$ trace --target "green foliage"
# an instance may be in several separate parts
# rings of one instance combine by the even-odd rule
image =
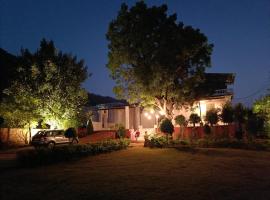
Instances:
[[[130,8],[126,4],[122,4],[121,8],[116,18],[110,23],[107,34],[109,52],[108,54],[109,60],[107,65],[110,71],[112,78],[117,82],[114,91],[118,97],[128,100],[130,103],[139,102],[144,106],[153,105],[164,111],[167,118],[172,118],[172,111],[174,105],[193,101],[196,97],[195,90],[198,83],[203,82],[205,68],[210,66],[211,55],[213,45],[209,44],[207,38],[199,29],[195,29],[190,26],[186,26],[182,23],[177,22],[176,14],[170,15],[167,14],[167,5],[148,7],[142,0]]]
[[[160,131],[167,134],[172,135],[172,134],[174,131],[174,127],[171,121],[172,120],[170,120],[166,118],[162,120],[160,124]]]
[[[222,109],[221,115],[220,116],[223,123],[232,123],[234,120],[234,111],[232,106],[230,106],[232,105],[228,103],[224,105]]]
[[[150,140],[148,146],[154,148],[152,147],[162,148],[167,146],[168,144],[167,138],[163,136],[153,136]]]
[[[120,138],[124,138],[126,135],[126,131],[125,126],[124,126],[121,124],[116,124],[115,129],[116,127],[116,133],[119,139]]]
[[[40,119],[40,115],[37,111],[37,101],[26,89],[14,82],[10,89],[15,90],[15,87],[18,93],[13,95],[9,90],[5,90],[6,95],[5,97],[0,104],[0,115],[4,116],[5,121],[3,126],[5,127],[16,128],[22,128],[27,127],[29,128],[33,120],[38,119]]]
[[[189,118],[189,122],[191,122],[195,128],[195,125],[201,121],[200,115],[199,117],[198,114],[194,113],[192,113]]]
[[[72,128],[68,128],[65,132],[64,135],[65,133],[65,137],[70,138],[74,138],[78,136],[76,130],[77,129],[70,127]]]
[[[248,141],[246,142],[237,140],[225,139],[214,140],[210,139],[199,139],[195,145],[200,148],[234,148],[239,149],[258,150],[266,150],[270,148],[270,145],[264,142],[256,141]]]
[[[131,141],[127,139],[121,139],[119,140],[108,140],[96,143],[87,144],[69,145],[57,146],[53,149],[48,149],[46,148],[37,150],[31,149],[22,150],[17,152],[17,161],[20,166],[27,167],[39,166],[65,161],[77,159],[81,157],[93,155],[124,149],[128,147]]]
[[[218,114],[218,110],[213,108],[213,109],[208,110],[206,113],[205,120],[212,126],[218,123],[219,119]]]
[[[185,117],[182,115],[177,115],[174,120],[175,120],[175,123],[181,126],[186,126],[186,122],[187,124]]]
[[[270,94],[267,95],[258,100],[254,103],[253,108],[254,113],[255,113],[260,116],[264,118],[265,120],[265,131],[269,133],[270,133]]]
[[[235,134],[237,139],[239,139],[239,140],[243,138],[243,123],[247,122],[246,121],[246,115],[247,113],[245,107],[240,103],[239,103],[235,105],[234,110],[234,118],[235,120],[238,124],[238,129]]]
[[[236,122],[240,123],[244,123],[246,119],[246,117],[247,111],[243,105],[244,104],[239,103],[235,105],[234,110],[234,118]]]
[[[255,113],[251,110],[249,110],[248,109],[247,114],[246,129],[249,134],[253,136],[256,136],[263,133],[264,131],[264,123],[265,119],[260,115]]]
[[[16,74],[16,78],[11,86],[4,91],[6,96],[1,105],[0,113],[6,118],[6,122],[8,126],[23,126],[27,123],[28,124],[32,121],[38,121],[38,119],[42,119],[53,127],[64,128],[64,126],[77,126],[79,122],[78,118],[78,114],[87,100],[87,94],[85,90],[81,88],[81,84],[87,77],[87,70],[83,60],[77,61],[77,58],[69,54],[65,54],[56,49],[52,41],[41,40],[40,47],[35,53],[31,53],[26,49],[22,50],[18,63]]]

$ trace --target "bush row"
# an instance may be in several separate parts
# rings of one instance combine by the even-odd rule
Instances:
[[[155,148],[161,148],[176,147],[178,148],[183,147],[184,149],[188,147],[189,148],[235,148],[239,149],[258,150],[269,150],[270,148],[270,143],[265,140],[261,141],[255,140],[246,141],[233,139],[223,138],[225,139],[213,139],[209,138],[196,140],[195,141],[181,140],[170,140],[168,141],[166,137],[162,136],[159,137],[155,136],[150,139],[145,140],[145,147]]]
[[[171,137],[167,138],[166,136],[154,136],[149,139],[145,139],[144,147],[156,148],[154,147],[159,148],[173,147],[177,145],[184,145],[188,144],[188,142],[183,140],[172,140]]]
[[[221,139],[217,140],[205,139],[201,139],[195,142],[197,143],[193,144],[197,147],[204,148],[235,148],[239,149],[258,150],[266,150],[270,149],[270,145],[268,142],[264,141],[259,141],[253,140],[247,141],[231,139]]]
[[[28,167],[44,165],[50,164],[58,162],[72,160],[77,159],[81,157],[98,154],[108,152],[124,149],[128,147],[131,141],[127,139],[120,139],[118,140],[108,140],[96,143],[87,144],[69,145],[56,146],[54,149],[48,149],[46,148],[37,150],[33,149],[24,150],[17,152],[17,162],[19,166]]]

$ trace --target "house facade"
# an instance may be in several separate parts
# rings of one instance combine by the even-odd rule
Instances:
[[[114,129],[118,123],[119,124],[124,125],[126,129],[130,129],[132,133],[132,131],[138,130],[142,133],[148,132],[149,133],[154,132],[158,125],[160,119],[163,115],[157,110],[147,110],[142,108],[137,105],[130,105],[123,103],[111,103],[109,104],[101,104],[91,108],[93,115],[92,119],[94,130],[107,130]],[[207,74],[208,78],[203,86],[205,92],[208,86],[213,88],[214,84],[214,89],[211,93],[203,95],[199,100],[195,101],[193,105],[186,108],[176,109],[176,107],[173,111],[173,118],[178,115],[184,115],[188,119],[191,113],[197,113],[201,118],[203,122],[207,111],[213,108],[220,109],[222,108],[224,104],[231,101],[233,97],[233,91],[230,87],[234,82],[234,74],[222,74],[213,73]]]

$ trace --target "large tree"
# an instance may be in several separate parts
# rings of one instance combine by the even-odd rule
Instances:
[[[36,120],[43,119],[45,123],[51,124],[52,128],[56,126],[62,128],[69,126],[76,125],[79,113],[81,111],[82,107],[87,101],[87,92],[81,87],[81,83],[88,77],[86,67],[82,59],[78,61],[76,57],[69,54],[62,53],[56,49],[53,42],[43,39],[40,44],[40,48],[35,53],[31,53],[26,49],[22,50],[18,63],[16,79],[13,82],[11,86],[5,90],[6,96],[2,104],[3,108],[1,112],[3,116],[10,125],[14,126],[18,125],[18,121],[23,122],[17,115],[8,115],[11,113],[16,111],[27,118],[25,121],[29,123],[34,119]]]
[[[117,82],[114,91],[119,98],[123,98],[127,100],[131,103],[140,103],[144,106],[151,105],[158,108],[163,111],[167,118],[172,118],[172,111],[175,106],[180,106],[187,102],[192,102],[196,97],[195,89],[204,79],[203,75],[206,67],[210,67],[210,58],[213,45],[208,43],[207,37],[197,29],[185,25],[177,22],[176,14],[167,15],[167,5],[149,7],[142,1],[130,8],[125,4],[122,4],[121,8],[116,18],[110,24],[107,34],[107,38],[109,42],[109,61],[107,65],[111,73],[111,77]]]

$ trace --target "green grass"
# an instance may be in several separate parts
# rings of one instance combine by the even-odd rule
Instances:
[[[61,163],[54,165],[28,169],[13,169],[2,171],[0,175],[0,199],[4,200],[9,199],[102,199],[183,199],[205,199],[209,200],[214,199],[240,199],[251,200],[270,199],[270,152],[223,149],[202,149],[194,153],[182,152],[172,148],[168,149],[154,149],[138,147],[134,147],[124,150],[85,158],[73,162]]]

